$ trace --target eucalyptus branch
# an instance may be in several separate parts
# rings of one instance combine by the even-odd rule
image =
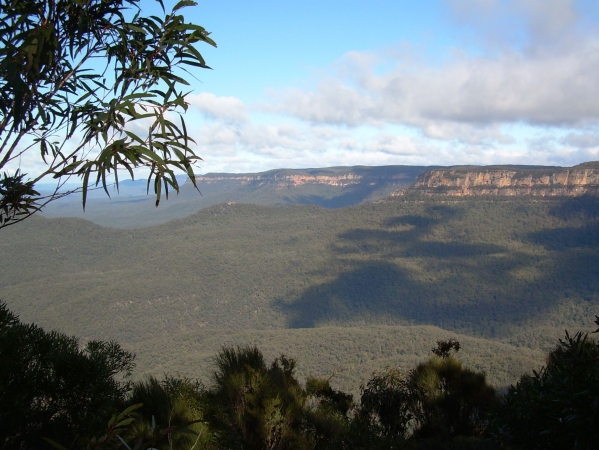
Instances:
[[[209,68],[193,45],[201,42],[216,46],[202,27],[186,23],[179,11],[195,3],[181,0],[162,20],[156,16],[140,17],[139,0],[29,0],[25,2],[0,2],[0,41],[8,44],[0,52],[0,72],[6,91],[0,101],[0,107],[4,114],[0,123],[0,169],[5,169],[8,163],[29,153],[38,143],[46,168],[32,180],[26,182],[18,170],[0,177],[0,228],[23,220],[63,194],[60,180],[75,175],[82,179],[82,186],[64,193],[82,192],[84,208],[91,174],[95,174],[95,185],[100,184],[107,191],[107,175],[113,173],[118,188],[118,170],[125,169],[133,176],[134,168],[149,167],[148,186],[153,179],[157,205],[160,200],[162,185],[168,196],[169,188],[180,189],[174,170],[182,170],[195,182],[193,168],[200,159],[189,146],[194,141],[188,135],[181,112],[188,108],[179,86],[189,84],[176,73],[188,66]],[[58,179],[57,189],[49,197],[41,196],[33,186],[49,174]],[[136,120],[154,118],[143,139],[126,129]],[[87,61],[105,57],[106,63],[99,73]],[[166,116],[168,112],[179,112],[182,130]],[[129,23],[125,18],[127,8],[138,8],[135,16]],[[77,132],[83,134],[73,149],[66,149]],[[20,147],[25,136],[32,136],[34,143]],[[114,72],[114,79],[107,85],[105,75],[109,70]]]
[[[0,167],[3,167],[14,158],[10,157],[14,151],[20,142],[20,141],[25,134],[27,134],[27,130],[25,129],[20,130],[18,135],[15,139],[8,141],[3,141],[3,147],[6,142],[12,142],[6,153],[0,162]],[[5,148],[0,148],[0,154],[4,149]]]

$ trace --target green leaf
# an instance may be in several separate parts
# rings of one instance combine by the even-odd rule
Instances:
[[[140,33],[146,34],[145,30],[142,28],[136,25],[130,23],[126,25],[126,28]]]
[[[59,450],[67,450],[67,448],[51,439],[44,437],[43,438],[44,440],[54,447]]]
[[[85,211],[86,202],[89,179],[90,171],[91,171],[91,167],[85,171],[83,179],[82,192],[82,202],[83,210]]]
[[[154,183],[154,188],[156,196],[155,206],[158,207],[160,201],[161,195],[162,184],[161,183],[160,178],[157,174]]]
[[[189,0],[182,0],[176,4],[173,8],[172,11],[173,13],[185,7],[194,6],[198,5],[197,4],[196,2]]]
[[[156,96],[151,93],[147,93],[146,92],[142,93],[136,93],[130,94],[124,97],[123,99],[124,101],[136,99],[149,98],[155,97]]]
[[[188,151],[189,137],[183,123],[183,131],[163,117],[168,113],[187,109],[188,105],[178,86],[189,84],[178,68],[189,74],[193,67],[207,68],[201,54],[192,46],[196,41],[215,45],[203,27],[185,22],[185,16],[176,12],[197,3],[189,0],[178,1],[170,14],[144,17],[138,7],[133,18],[126,10],[132,6],[137,7],[138,0],[98,4],[81,0],[68,0],[56,15],[46,16],[35,8],[23,9],[27,3],[10,0],[0,5],[0,46],[0,67],[5,83],[0,80],[4,99],[0,109],[1,116],[8,117],[8,128],[30,138],[44,163],[51,165],[56,157],[63,169],[49,168],[47,173],[57,178],[75,173],[82,178],[82,205],[85,210],[91,174],[95,173],[96,186],[101,182],[106,189],[106,174],[124,168],[132,174],[134,169],[148,163],[155,163],[154,173],[167,196],[171,187],[178,188],[171,170],[186,168],[193,159],[177,150]],[[147,139],[124,129],[132,120],[155,119]],[[77,157],[78,162],[68,164],[62,152],[67,139],[82,136],[74,152],[68,154]],[[96,146],[101,149],[99,157],[90,151]],[[127,141],[114,142],[120,135],[126,136]],[[49,136],[62,136],[50,144]],[[156,0],[159,4],[164,12],[164,0]],[[90,61],[101,61],[105,66],[98,66]],[[0,128],[0,143],[4,136]]]
[[[118,415],[117,420],[120,420],[126,416],[139,409],[143,407],[143,403],[138,403],[128,407],[124,410]]]
[[[124,130],[125,134],[135,141],[142,145],[146,144],[145,143],[140,137],[130,131]]]
[[[135,418],[126,418],[128,419],[124,419],[116,424],[117,427],[125,427],[135,421]]]

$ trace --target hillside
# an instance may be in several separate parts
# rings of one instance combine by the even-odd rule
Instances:
[[[421,166],[337,167],[310,169],[280,169],[257,173],[238,174],[230,173],[213,173],[195,177],[199,192],[183,177],[179,178],[182,186],[179,194],[171,194],[168,201],[163,201],[158,209],[154,207],[155,197],[146,195],[146,181],[122,181],[120,192],[110,188],[111,199],[107,197],[102,189],[90,191],[86,211],[82,211],[80,194],[75,194],[49,204],[43,211],[44,217],[81,217],[100,225],[118,228],[134,228],[158,225],[174,219],[186,217],[209,206],[225,203],[242,203],[273,206],[314,205],[332,209],[371,203],[393,195],[419,194],[453,196],[562,196],[599,195],[599,162],[589,162],[570,168],[538,166],[480,166],[428,167]]]
[[[177,371],[188,375],[203,374],[210,358],[222,343],[257,342],[268,352],[284,352],[299,358],[301,367],[317,376],[335,372],[345,389],[355,389],[370,370],[390,364],[410,367],[414,360],[424,356],[437,339],[456,337],[463,341],[467,358],[489,372],[493,381],[500,384],[512,382],[519,372],[542,364],[542,351],[552,347],[564,329],[589,329],[599,305],[599,199],[592,197],[565,198],[505,197],[436,198],[406,195],[355,207],[332,209],[302,205],[283,207],[236,204],[213,205],[187,217],[158,226],[132,230],[104,228],[81,219],[46,219],[37,217],[3,231],[0,252],[6,259],[0,278],[3,300],[26,320],[87,338],[116,339],[139,354],[139,370],[150,372]]]
[[[146,184],[144,180],[122,182],[120,192],[110,189],[111,198],[107,198],[102,189],[91,191],[85,213],[82,209],[80,195],[76,194],[64,198],[50,204],[43,211],[44,217],[80,217],[104,226],[123,228],[134,228],[161,224],[173,219],[185,217],[209,206],[228,202],[278,206],[298,204],[318,205],[327,208],[339,208],[372,202],[388,196],[397,189],[409,186],[416,181],[418,175],[430,168],[418,166],[391,166],[371,167],[358,166],[311,169],[279,169],[260,173],[240,174],[208,174],[196,177],[199,192],[181,177],[182,188],[179,194],[170,194],[168,201],[162,201],[159,208],[154,208],[155,197],[146,195]]]

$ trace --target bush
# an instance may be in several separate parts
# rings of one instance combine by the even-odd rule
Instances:
[[[599,349],[599,344],[587,335],[580,332],[571,337],[566,331],[565,337],[547,357],[547,364],[541,370],[530,375],[523,375],[517,384],[509,389],[495,415],[492,433],[500,441],[512,448],[521,449],[596,449],[599,441]]]
[[[122,350],[116,342],[91,341],[82,347],[77,339],[55,331],[47,332],[35,325],[24,324],[0,301],[0,406],[0,446],[4,449],[30,449],[51,448],[41,439],[45,437],[73,446],[105,431],[106,421],[117,409],[124,400],[130,385],[128,379],[134,366],[134,355]]]

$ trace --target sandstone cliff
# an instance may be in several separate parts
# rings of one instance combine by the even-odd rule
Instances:
[[[237,176],[233,175],[217,176],[200,176],[196,177],[196,182],[201,183],[213,183],[223,181],[231,181],[246,184],[252,183],[261,185],[266,184],[275,184],[279,187],[293,187],[308,184],[321,184],[335,186],[345,186],[357,184],[363,181],[364,176],[351,173],[337,176],[323,175],[318,176],[301,174],[295,175],[243,175]]]
[[[452,168],[425,171],[419,176],[414,184],[404,191],[398,191],[393,195],[400,195],[410,192],[418,192],[429,195],[467,196],[478,195],[491,195],[514,196],[524,195],[543,196],[574,196],[586,194],[599,195],[599,168],[590,168],[588,163],[583,165],[567,168],[551,168],[533,169],[505,167]]]
[[[414,182],[418,174],[427,169],[426,167],[399,166],[361,167],[345,167],[318,169],[282,169],[259,173],[247,174],[209,174],[196,177],[196,182],[201,185],[224,183],[231,183],[239,185],[251,185],[255,187],[269,185],[277,189],[314,185],[324,185],[338,187],[348,187],[360,185],[371,185],[380,184],[400,186],[408,186]]]

